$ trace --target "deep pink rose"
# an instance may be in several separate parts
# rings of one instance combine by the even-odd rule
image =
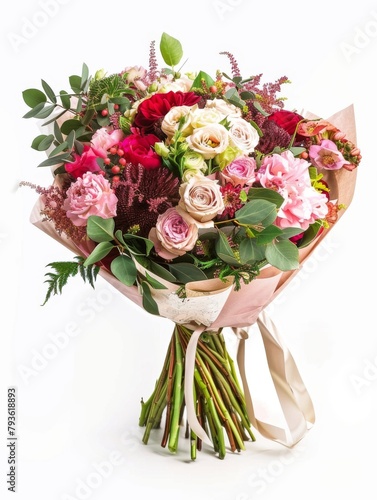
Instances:
[[[172,91],[165,93],[159,93],[155,94],[141,102],[138,108],[133,124],[144,131],[150,130],[153,125],[164,117],[169,112],[172,107],[179,106],[191,106],[197,103],[201,98],[201,97],[192,92]]]
[[[72,223],[77,226],[85,226],[89,216],[96,215],[105,219],[110,218],[116,215],[117,202],[117,198],[112,189],[109,181],[100,174],[95,174],[87,171],[83,176],[79,178],[71,185],[67,191],[67,198],[65,199],[63,207],[66,211],[67,217],[71,219]]]
[[[144,136],[133,134],[126,137],[120,144],[121,149],[124,151],[124,157],[126,161],[136,165],[140,164],[147,169],[159,168],[162,164],[161,157],[154,151],[153,146],[156,142],[160,142],[160,140],[157,136],[150,134]]]
[[[76,153],[73,154],[74,160],[72,163],[66,163],[65,168],[66,172],[73,176],[76,179],[83,176],[87,172],[100,172],[101,168],[97,162],[98,155],[93,151],[91,147],[85,145],[84,148],[83,153],[80,155]]]
[[[279,126],[285,130],[291,135],[293,135],[296,129],[297,124],[304,118],[297,113],[285,110],[280,110],[271,114],[268,119],[274,122]]]

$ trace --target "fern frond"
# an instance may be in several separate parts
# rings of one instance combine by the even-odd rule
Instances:
[[[75,276],[79,273],[84,282],[88,282],[94,289],[94,283],[98,274],[100,267],[93,264],[88,266],[84,266],[84,258],[80,256],[76,256],[74,261],[52,262],[45,267],[50,267],[54,272],[49,272],[45,274],[46,279],[44,282],[48,284],[48,288],[45,299],[42,305],[45,305],[52,295],[57,295],[62,293],[62,289],[67,283],[69,278]]]

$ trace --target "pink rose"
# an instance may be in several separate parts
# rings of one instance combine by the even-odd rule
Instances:
[[[67,213],[67,217],[71,219],[72,223],[77,226],[86,226],[88,217],[94,215],[101,217],[105,219],[110,218],[116,215],[117,202],[117,198],[112,189],[109,181],[101,175],[86,172],[83,176],[79,178],[71,185],[67,191],[67,198],[65,199],[63,207]]]
[[[65,168],[66,172],[73,176],[76,179],[83,176],[87,172],[100,172],[101,168],[97,162],[98,155],[94,152],[92,148],[86,145],[85,144],[83,152],[81,155],[75,153],[73,154],[74,160],[72,163],[66,163]]]
[[[256,163],[255,159],[247,156],[243,156],[237,158],[224,168],[219,177],[226,182],[224,183],[230,183],[235,186],[239,185],[242,187],[247,184],[248,185],[252,185],[255,180],[256,176],[255,172],[256,170]]]
[[[135,165],[142,165],[144,168],[149,169],[160,167],[162,164],[161,157],[154,151],[153,147],[155,143],[160,142],[160,140],[157,136],[150,134],[144,136],[133,134],[126,137],[120,144],[121,149],[124,151],[124,158],[129,162]]]
[[[158,217],[156,227],[151,229],[149,235],[149,239],[154,243],[156,252],[164,259],[170,260],[182,255],[193,249],[198,237],[198,228],[193,218],[184,211],[177,207],[172,207]]]
[[[223,212],[224,208],[224,204],[221,191],[217,181],[200,174],[195,174],[185,183],[181,184],[179,191],[181,198],[179,204],[180,207],[188,212],[198,223],[207,223]]]
[[[333,141],[329,140],[322,140],[320,144],[316,145],[310,146],[309,151],[309,156],[312,162],[316,167],[328,170],[337,170],[341,168],[348,163],[338,149],[336,145]]]
[[[103,158],[106,158],[108,154],[108,150],[112,147],[118,144],[124,138],[124,134],[120,128],[109,133],[105,128],[101,128],[96,131],[93,135],[91,141],[93,151],[99,156]]]

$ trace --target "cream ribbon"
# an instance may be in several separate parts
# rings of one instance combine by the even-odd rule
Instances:
[[[262,436],[291,448],[300,441],[315,422],[315,416],[313,404],[297,368],[295,361],[280,336],[276,327],[263,310],[257,319],[257,323],[262,337],[269,369],[285,420],[286,428],[279,427],[259,420],[256,416],[246,376],[245,365],[245,342],[248,337],[249,327],[232,329],[238,338],[237,361],[244,391],[248,415],[253,426]],[[188,344],[186,354],[184,389],[188,424],[196,435],[204,442],[211,445],[211,441],[199,422],[196,415],[193,391],[193,382],[197,344],[200,336],[207,327],[201,326],[194,331]]]

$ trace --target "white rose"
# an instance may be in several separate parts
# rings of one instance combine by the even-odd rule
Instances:
[[[229,133],[231,142],[245,154],[249,154],[253,152],[255,148],[259,141],[259,136],[256,130],[250,123],[245,120],[241,118],[235,118],[230,120],[230,126]]]
[[[191,123],[190,106],[173,106],[170,110],[165,116],[161,124],[161,128],[166,135],[171,139],[176,131],[177,131],[181,120],[184,116],[185,120],[181,127],[181,131],[183,135],[189,135],[192,131]]]
[[[237,117],[241,117],[242,115],[241,109],[232,104],[228,103],[222,99],[218,99],[216,98],[212,100],[207,100],[205,108],[213,108],[217,109],[220,113],[227,117],[232,117],[236,118]]]
[[[179,206],[184,209],[198,222],[203,223],[210,221],[217,215],[222,213],[224,210],[224,204],[222,194],[217,180],[211,179],[200,174],[192,176],[186,183],[181,184],[179,191],[181,199],[180,198]]]
[[[219,124],[214,124],[195,129],[191,135],[185,139],[192,150],[201,154],[204,159],[212,159],[218,154],[222,153],[229,145],[229,134],[225,127]]]
[[[215,108],[198,108],[197,106],[192,111],[191,123],[194,128],[198,128],[213,124],[217,124],[226,118],[224,114],[223,114]]]

